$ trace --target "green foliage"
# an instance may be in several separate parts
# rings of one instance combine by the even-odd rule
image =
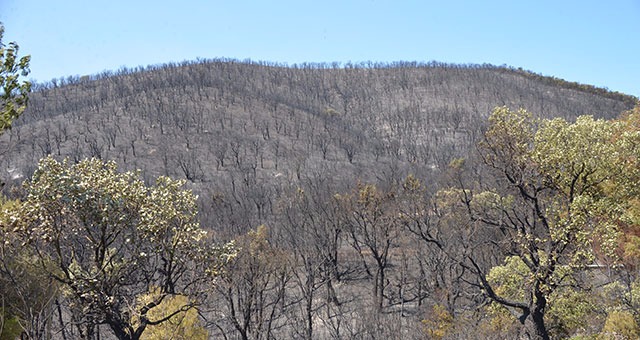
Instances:
[[[512,299],[524,300],[526,297],[526,292],[523,288],[529,285],[534,281],[530,270],[520,258],[516,256],[511,256],[506,258],[503,265],[493,267],[487,276],[487,280],[495,287],[494,291],[502,296],[506,296]]]
[[[485,139],[478,144],[483,152],[481,154],[487,164],[497,168],[504,168],[512,176],[518,176],[513,179],[520,181],[525,174],[521,171],[527,168],[528,162],[528,158],[531,154],[531,147],[533,143],[536,122],[528,112],[522,109],[514,112],[505,107],[499,107],[492,112],[489,118],[489,128],[485,135]]]
[[[530,270],[520,258],[516,256],[511,256],[506,258],[503,265],[493,267],[487,276],[487,280],[492,286],[495,292],[500,296],[514,300],[521,301],[526,301],[527,297],[527,293],[534,281]],[[496,302],[492,302],[486,307],[486,311],[489,321],[483,326],[492,333],[507,337],[512,336],[516,332],[519,314],[515,311]]]
[[[36,280],[32,277],[23,282],[24,272],[31,273],[24,268],[15,268],[18,264],[11,232],[4,227],[5,223],[1,223],[0,228],[0,275],[0,339],[16,339],[23,330],[16,314],[23,314],[23,317],[27,317],[19,307],[19,300],[29,304],[36,302],[28,298],[38,294],[42,289],[42,281]],[[28,67],[30,56],[25,56],[18,59],[18,45],[13,41],[7,46],[3,43],[4,27],[0,22],[0,132],[10,127],[12,121],[16,118],[25,110],[31,85],[27,81],[20,83],[18,77],[27,75],[29,71]],[[26,284],[32,286],[38,286],[35,292],[26,290],[28,295],[23,299],[17,298],[18,290],[25,290],[24,287],[16,287],[17,280],[21,284]],[[4,211],[16,205],[18,202],[6,201],[4,197],[0,197],[1,210],[0,215],[0,220],[5,221]],[[16,269],[20,272],[15,274]]]
[[[18,319],[16,316],[13,316],[3,309],[4,310],[0,310],[0,340],[14,340],[19,338],[22,332],[22,328]]]
[[[0,197],[0,243],[0,295],[0,339],[15,339],[22,333],[23,329],[20,323],[19,314],[26,320],[29,316],[22,307],[32,310],[40,310],[42,303],[39,298],[49,292],[46,285],[48,280],[43,280],[19,262],[27,257],[17,251],[12,232],[5,227],[5,210],[14,208],[19,203],[15,201],[7,201],[4,197]],[[4,27],[0,21],[0,132],[10,127],[12,121],[16,118],[25,110],[31,85],[28,81],[20,82],[19,77],[28,75],[30,56],[18,57],[19,45],[11,41],[8,46],[3,43]]]
[[[637,109],[616,121],[597,120],[589,116],[582,116],[572,123],[562,119],[540,120],[523,110],[514,111],[501,107],[494,110],[489,119],[489,127],[478,147],[483,161],[494,171],[496,182],[502,187],[470,190],[463,187],[444,190],[438,193],[437,202],[451,210],[444,220],[456,221],[466,214],[468,221],[464,225],[475,233],[485,228],[481,235],[491,235],[492,229],[498,239],[489,243],[507,256],[503,265],[495,266],[481,282],[488,296],[515,315],[533,319],[537,336],[544,338],[549,335],[545,323],[553,325],[554,332],[565,337],[584,325],[584,319],[594,312],[594,304],[584,292],[571,289],[567,284],[574,283],[575,275],[588,266],[597,263],[616,265],[620,263],[620,252],[627,258],[637,257],[639,227],[637,223],[640,174],[640,126]],[[477,264],[472,262],[471,268],[483,275]]]
[[[207,289],[211,277],[217,275],[220,267],[233,253],[230,247],[213,247],[197,221],[196,197],[190,191],[182,189],[183,182],[163,177],[158,178],[155,186],[147,187],[135,172],[118,173],[116,164],[95,159],[87,160],[71,165],[66,161],[61,163],[50,157],[42,160],[32,179],[23,184],[28,195],[18,209],[12,209],[7,212],[8,227],[13,229],[22,240],[24,246],[40,256],[38,263],[55,264],[53,268],[43,265],[43,269],[60,283],[76,315],[88,325],[107,322],[120,338],[138,338],[149,323],[157,322],[147,316],[164,298],[176,295],[188,295],[195,299]],[[157,299],[139,308],[140,324],[134,328],[127,316],[139,295],[150,291],[151,287],[158,287]]]
[[[59,295],[58,284],[52,281],[48,274],[40,268],[41,263],[33,252],[22,246],[22,241],[14,231],[8,227],[8,217],[5,211],[18,209],[22,206],[19,201],[0,198],[1,207],[0,212],[0,258],[0,334],[14,333],[16,328],[30,337],[40,337],[44,331],[53,300]]]
[[[549,219],[552,223],[551,236],[553,241],[561,243],[570,242],[574,239],[572,246],[576,247],[572,259],[575,265],[594,260],[592,239],[598,241],[604,256],[613,257],[616,246],[617,229],[613,222],[616,207],[622,203],[606,193],[604,184],[617,179],[621,173],[617,160],[622,145],[614,142],[614,134],[618,126],[614,123],[585,116],[579,118],[572,124],[560,119],[544,121],[536,134],[532,160],[537,163],[537,171],[550,188],[554,189],[558,198],[548,210]]]
[[[484,145],[485,155],[490,164],[503,169],[511,182],[525,190],[525,199],[532,200],[531,193],[535,193],[535,199],[540,207],[538,214],[544,214],[544,221],[548,226],[550,240],[540,239],[541,243],[549,241],[565,249],[565,244],[571,242],[571,265],[580,265],[594,260],[594,239],[603,256],[613,257],[617,246],[618,234],[617,222],[625,216],[621,213],[638,195],[637,185],[632,185],[640,178],[637,174],[638,131],[628,127],[623,133],[624,125],[614,121],[596,120],[589,116],[579,117],[574,124],[561,119],[535,121],[522,111],[511,112],[502,108],[495,110],[490,119],[491,125]],[[538,127],[533,135],[533,126]]]
[[[579,330],[590,326],[597,323],[599,317],[597,313],[598,307],[595,303],[592,292],[576,289],[566,288],[556,290],[551,298],[551,304],[547,316],[550,324],[556,334],[563,337],[574,334]]]
[[[633,314],[627,311],[613,311],[608,314],[602,333],[605,339],[636,339],[640,338],[640,328],[636,322]]]
[[[430,312],[426,318],[422,320],[423,327],[429,339],[443,339],[452,332],[455,324],[453,315],[443,306],[439,304],[437,304],[432,307]]]
[[[208,332],[200,323],[198,312],[188,297],[183,295],[175,295],[166,298],[155,308],[148,313],[147,317],[151,320],[160,320],[168,318],[166,321],[156,325],[150,325],[141,338],[144,340],[162,340],[166,339],[183,340],[204,340],[208,339]],[[160,291],[157,287],[152,287],[151,291],[138,298],[138,306],[144,306],[157,299]],[[140,323],[139,316],[134,314],[134,323]]]
[[[591,293],[571,288],[571,285],[566,285],[561,288],[555,289],[549,296],[548,312],[545,317],[548,325],[553,329],[553,333],[563,337],[572,334],[577,330],[586,326],[585,320],[594,320],[597,310],[594,298]],[[506,257],[503,265],[493,267],[487,275],[487,279],[497,294],[503,297],[519,301],[526,301],[528,292],[532,290],[531,285],[536,284],[535,278],[522,259],[516,256]],[[515,313],[509,312],[506,307],[494,302],[488,307],[487,312],[491,319],[491,325],[496,331],[507,332],[511,330],[518,321]],[[560,268],[555,272],[555,276],[563,276],[569,273],[569,268]]]
[[[513,335],[517,333],[518,325],[518,320],[507,308],[495,302],[492,302],[488,305],[484,309],[489,320],[485,320],[480,324],[480,328],[484,331],[490,334],[498,335],[505,338],[513,337]]]
[[[636,327],[640,327],[640,321],[638,317],[640,309],[640,279],[637,279],[632,282],[624,282],[624,280],[620,280],[614,281],[604,286],[601,292],[603,303],[605,306],[609,316],[607,318],[614,312],[628,312],[634,316],[634,320]]]
[[[28,94],[31,88],[30,82],[26,81],[20,81],[20,76],[24,77],[28,75],[29,69],[30,56],[18,57],[19,47],[17,43],[11,41],[7,46],[3,42],[4,26],[0,22],[0,132],[10,127],[12,121],[24,112],[28,99]]]
[[[619,246],[621,256],[624,261],[624,265],[630,269],[637,268],[640,263],[640,221],[640,176],[640,104],[632,110],[623,114],[621,118],[617,121],[618,127],[614,136],[615,143],[619,146],[616,151],[615,165],[618,169],[619,176],[604,184],[604,192],[611,197],[612,207],[607,211],[609,216],[615,217],[615,222],[621,232]]]

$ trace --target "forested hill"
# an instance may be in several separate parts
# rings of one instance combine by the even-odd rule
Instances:
[[[510,68],[440,64],[299,65],[295,67],[223,60],[160,66],[57,81],[37,86],[26,111],[0,138],[0,173],[6,195],[22,202],[3,202],[1,264],[2,294],[11,293],[9,308],[28,311],[13,322],[35,327],[52,339],[136,339],[143,333],[163,340],[178,332],[183,338],[244,339],[539,339],[640,334],[637,270],[640,266],[639,109],[637,98]],[[104,163],[90,157],[117,161],[119,170],[139,169],[143,182]],[[172,181],[159,175],[180,179],[199,196],[197,200]],[[567,120],[536,120],[521,107],[540,117],[562,117]],[[32,185],[18,186],[39,168]],[[70,161],[63,165],[48,157],[38,166],[38,161],[48,155]],[[223,253],[211,246],[233,240]],[[614,122],[579,115],[621,119]]]
[[[637,98],[515,69],[483,65],[464,66],[439,63],[420,64],[410,63],[342,65],[308,64],[285,67],[279,65],[228,60],[210,60],[102,73],[98,76],[61,79],[38,85],[30,100],[28,110],[0,140],[3,153],[0,177],[9,184],[17,184],[30,175],[40,158],[48,154],[77,161],[89,157],[116,160],[124,169],[140,169],[147,181],[161,175],[187,179],[200,195],[203,221],[215,225],[218,218],[209,221],[212,200],[217,197],[233,197],[232,203],[242,208],[233,210],[239,217],[227,222],[245,229],[267,221],[283,185],[295,184],[315,176],[330,179],[335,188],[346,187],[358,181],[387,182],[411,172],[428,180],[453,158],[466,156],[478,137],[491,110],[497,106],[526,109],[540,116],[572,118],[584,114],[611,118],[632,107]]]

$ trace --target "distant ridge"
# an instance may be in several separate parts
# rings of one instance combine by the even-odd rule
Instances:
[[[224,62],[297,69],[364,68],[378,69],[383,68],[420,68],[428,67],[439,68],[481,68],[513,73],[544,82],[557,85],[564,88],[579,90],[626,102],[631,105],[638,101],[638,97],[609,89],[592,85],[569,81],[554,76],[550,76],[521,68],[507,65],[494,65],[489,63],[477,64],[473,63],[463,64],[450,63],[435,61],[424,62],[412,61],[398,61],[386,63],[369,61],[352,63],[348,62],[344,63],[336,62],[284,63],[265,61],[254,61],[250,59],[217,58],[211,59],[200,58],[193,61],[172,62],[155,65],[141,66],[129,68],[124,67],[114,71],[105,71],[91,75],[62,77],[34,84],[37,91],[48,88],[54,84],[61,86],[97,80],[112,76],[149,71],[170,67],[178,67],[198,64]]]

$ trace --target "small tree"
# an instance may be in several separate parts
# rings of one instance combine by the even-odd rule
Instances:
[[[61,163],[49,157],[42,160],[32,179],[24,184],[27,196],[20,208],[7,211],[9,227],[21,237],[24,245],[36,254],[42,269],[59,282],[77,323],[83,326],[79,331],[82,338],[93,338],[96,325],[107,324],[119,339],[139,339],[148,326],[166,322],[186,310],[196,306],[212,275],[216,275],[218,266],[231,254],[229,247],[217,248],[208,246],[207,233],[200,228],[196,218],[196,196],[182,188],[183,182],[164,177],[158,178],[154,187],[147,187],[135,172],[118,173],[116,163],[91,159],[72,165],[65,161]],[[153,311],[161,306],[164,300],[178,295],[190,297],[172,311],[156,319]],[[143,304],[137,303],[140,296],[154,288],[154,295]]]
[[[20,81],[20,76],[26,77],[29,72],[30,55],[19,57],[18,55],[19,47],[17,43],[11,41],[7,46],[3,42],[4,26],[0,22],[0,132],[11,126],[11,122],[21,114],[25,110],[28,98],[28,94],[31,88],[31,83],[27,81]]]
[[[290,278],[289,270],[285,253],[270,243],[268,239],[268,230],[266,226],[262,225],[237,238],[236,243],[239,249],[237,255],[229,264],[216,286],[221,298],[222,318],[231,324],[235,330],[238,338],[245,339],[264,339],[274,338],[274,330],[280,327],[279,321],[285,301],[285,289]],[[219,329],[223,329],[219,324]]]
[[[416,193],[410,192],[420,184],[413,176],[409,176],[402,188],[392,188],[388,190],[381,189],[371,184],[365,184],[359,183],[350,193],[342,195],[336,195],[335,199],[341,204],[347,232],[350,234],[350,243],[362,258],[365,269],[369,275],[373,276],[373,297],[378,310],[381,311],[384,305],[385,289],[388,284],[387,272],[391,265],[391,253],[393,249],[399,246],[402,227],[405,218],[401,208],[407,198]],[[375,264],[373,274],[364,256],[369,256]]]
[[[58,285],[44,271],[40,270],[39,262],[36,256],[27,249],[22,248],[20,240],[16,238],[14,234],[0,226],[0,278],[0,339],[14,339],[18,337],[25,337],[31,339],[45,338],[51,331],[51,321],[54,314],[53,303],[58,295]],[[11,201],[2,205],[1,209],[14,208],[17,202]],[[5,220],[4,216],[0,216],[0,220]]]
[[[29,261],[19,250],[13,248],[6,230],[0,229],[0,281],[0,339],[6,339],[14,338],[24,331],[30,336],[39,334],[46,322],[46,317],[26,320],[37,310],[39,317],[46,307],[41,308],[41,293],[51,291],[50,287],[33,278],[38,276],[38,273],[34,273],[28,268],[22,267],[21,260]],[[30,82],[22,81],[18,78],[28,76],[30,56],[18,57],[19,45],[11,41],[8,46],[3,43],[4,27],[0,21],[0,133],[11,126],[11,122],[25,110],[31,86]],[[1,207],[3,211],[6,205],[14,202],[5,202],[4,198],[0,197]],[[4,214],[0,211],[0,219],[4,219]],[[5,184],[0,180],[0,188]]]

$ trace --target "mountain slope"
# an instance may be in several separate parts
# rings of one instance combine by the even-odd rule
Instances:
[[[0,139],[0,174],[6,194],[20,196],[12,190],[31,174],[39,159],[47,155],[78,161],[88,156],[117,161],[122,169],[141,169],[141,176],[151,184],[159,174],[183,179],[199,196],[199,218],[215,242],[235,239],[239,254],[218,278],[198,311],[212,338],[421,338],[442,331],[452,338],[515,338],[522,325],[507,312],[502,322],[513,337],[494,334],[499,329],[487,326],[499,317],[488,310],[488,300],[477,279],[460,261],[461,255],[478,254],[476,266],[495,269],[508,255],[489,245],[512,244],[513,235],[475,223],[476,217],[459,215],[454,206],[468,204],[455,193],[448,208],[447,194],[468,183],[471,190],[498,187],[510,192],[478,159],[475,144],[483,135],[488,114],[497,106],[522,107],[541,117],[562,117],[571,120],[584,113],[609,119],[634,106],[638,98],[514,69],[489,66],[400,63],[389,65],[300,65],[295,67],[217,60],[106,73],[94,77],[72,78],[41,85],[31,97],[29,109]],[[62,295],[57,308],[61,326],[75,339],[75,328],[64,320],[73,308]],[[514,206],[524,224],[528,223],[530,208],[526,203]],[[468,162],[456,161],[456,171],[447,166],[457,157],[469,158]],[[101,324],[100,337],[109,338],[109,328]],[[431,195],[441,187],[445,196]],[[589,271],[581,280],[593,281]]]
[[[523,71],[486,65],[465,66],[436,63],[425,64],[409,63],[346,65],[342,67],[323,64],[298,65],[293,67],[228,60],[213,60],[118,71],[93,77],[71,78],[42,85],[31,97],[29,109],[1,139],[3,179],[13,185],[30,175],[40,158],[48,154],[74,160],[90,157],[116,160],[124,169],[140,169],[147,180],[163,175],[186,179],[201,196],[205,219],[213,197],[234,197],[233,204],[243,205],[247,226],[269,219],[262,209],[270,210],[281,189],[313,175],[331,178],[339,188],[358,179],[366,181],[387,181],[410,172],[429,179],[455,157],[466,157],[482,130],[488,113],[496,106],[522,107],[541,116],[573,118],[584,113],[611,119],[634,105],[636,98]]]

